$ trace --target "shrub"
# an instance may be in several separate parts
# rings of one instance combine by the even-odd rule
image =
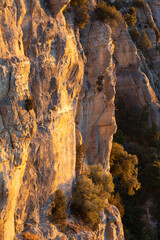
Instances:
[[[140,39],[140,35],[141,36],[137,29],[135,28],[134,28],[129,31],[129,32],[133,41],[136,43],[138,43]]]
[[[87,0],[71,0],[71,6],[73,6],[75,10],[75,21],[79,27],[79,28],[83,29],[85,26],[89,21],[90,17],[88,11],[89,13],[89,1]]]
[[[76,148],[76,174],[77,176],[79,172],[82,164],[83,159],[86,157],[86,153],[85,155],[87,148],[87,147],[83,142],[82,145],[77,145]]]
[[[136,15],[137,11],[134,7],[132,7],[129,9],[129,13],[125,14],[124,17],[125,20],[129,26],[130,27],[134,27],[137,21]]]
[[[160,133],[156,124],[154,122],[151,128],[147,130],[146,134],[146,138],[148,143],[148,145],[155,147],[158,147],[159,143],[159,139]]]
[[[120,2],[116,0],[115,2],[111,2],[110,0],[105,0],[106,4],[112,6],[113,6],[118,10],[120,10],[122,7]]]
[[[107,6],[107,4],[103,1],[99,3],[98,3],[95,9],[95,11],[96,19],[102,22],[104,22],[110,24],[114,27],[118,26],[118,24],[120,24],[123,20],[122,21],[122,16],[120,12],[116,10],[117,9],[113,6]]]
[[[102,192],[108,197],[110,196],[110,193],[114,191],[114,186],[112,176],[110,173],[108,173],[106,175],[105,171],[101,165],[100,164],[98,165],[91,165],[88,170],[87,174],[88,178],[92,179],[92,181],[95,185],[100,187]]]
[[[160,194],[160,162],[158,161],[156,161],[152,163],[147,165],[143,172],[141,177],[144,185],[147,190],[153,193],[158,197],[158,194]]]
[[[50,217],[53,222],[54,223],[59,225],[60,229],[60,230],[64,230],[64,229],[66,226],[66,220],[67,216],[66,211],[66,198],[63,192],[59,189],[60,190],[56,190],[54,197],[54,199],[51,206],[50,213]]]
[[[83,8],[84,7],[81,7],[76,10],[75,20],[77,24],[79,27],[79,28],[83,29],[85,26],[89,21],[90,17],[88,13],[88,10]]]
[[[152,44],[148,37],[146,32],[143,30],[142,34],[140,38],[139,44],[139,48],[143,51],[148,50],[152,47]]]
[[[97,221],[100,222],[100,220],[98,212],[104,208],[104,205],[105,207],[103,196],[102,198],[100,188],[93,184],[92,180],[87,177],[86,175],[81,175],[83,176],[78,177],[74,191],[73,196],[72,202],[71,209],[76,215],[80,215],[81,219],[85,221],[91,228],[95,229]],[[98,220],[97,217],[94,216],[98,216]],[[92,217],[93,215],[93,219]]]
[[[149,128],[149,117],[150,109],[148,105],[147,105],[142,108],[140,108],[134,104],[126,106],[123,101],[119,101],[116,105],[118,111],[116,111],[116,119],[118,127],[122,130],[124,134],[127,138],[129,140],[138,142],[141,146],[145,141],[146,143],[146,133]]]
[[[138,164],[138,160],[136,156],[134,155],[128,154],[127,151],[124,150],[123,146],[117,143],[113,143],[110,160],[111,168],[111,172],[113,176],[116,179],[120,179],[120,184],[119,188],[123,188],[128,190],[128,194],[130,195],[134,195],[135,193],[140,187],[141,186],[137,179],[138,175],[138,170],[135,166]]]
[[[119,209],[121,217],[122,218],[124,214],[124,207],[121,202],[121,198],[119,193],[115,193],[117,194],[112,194],[112,195],[109,199],[109,203],[115,206]]]
[[[34,99],[30,98],[27,98],[25,101],[25,106],[28,112],[33,109],[34,109],[34,105],[35,107],[34,103]]]
[[[105,199],[111,194],[109,193],[113,191],[113,185],[112,178],[111,174],[106,175],[105,171],[104,170],[101,165],[92,165],[94,166],[90,166],[86,174],[78,177],[77,180],[73,194],[71,209],[75,214],[80,216],[83,221],[91,228],[94,230],[96,230],[100,222],[100,218],[99,211],[103,209],[105,206]]]

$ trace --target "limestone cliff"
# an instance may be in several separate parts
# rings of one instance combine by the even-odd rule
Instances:
[[[1,171],[0,177],[1,189],[1,224],[0,239],[14,239],[16,233],[18,239],[20,239],[19,233],[31,226],[39,231],[38,235],[40,239],[48,239],[50,233],[53,240],[56,235],[55,230],[48,234],[47,222],[46,218],[47,210],[53,194],[57,187],[63,189],[66,193],[66,195],[70,193],[75,173],[75,125],[74,121],[75,117],[78,94],[81,88],[84,70],[84,62],[77,46],[79,41],[72,28],[66,30],[65,20],[62,12],[54,19],[49,10],[43,9],[43,4],[38,1],[3,1],[0,8],[1,24],[1,90],[0,98],[1,102],[0,106],[1,122],[1,161],[0,165]],[[25,103],[26,99],[33,99],[35,107],[31,110],[27,111]]]
[[[130,37],[125,23],[112,30],[109,25],[92,20],[81,34],[78,28],[74,23],[72,13],[66,14],[66,20],[63,11],[70,1],[66,0],[57,1],[53,0],[44,1],[40,0],[1,0],[0,5],[0,143],[0,240],[25,239],[23,235],[27,232],[35,239],[80,239],[123,240],[124,236],[119,211],[107,203],[105,210],[102,214],[102,221],[97,232],[90,232],[85,228],[81,228],[75,233],[68,236],[58,231],[56,227],[48,221],[48,210],[56,189],[63,189],[69,202],[75,178],[76,150],[76,131],[77,133],[77,144],[84,143],[88,146],[86,164],[101,163],[107,172],[110,168],[109,159],[113,136],[116,130],[115,111],[114,101],[115,97],[115,87],[117,81],[117,97],[129,98],[127,94],[141,105],[151,103],[153,120],[159,123],[159,105],[157,96],[159,88],[158,83],[159,69],[155,68],[152,73],[143,60],[143,53],[138,53],[136,47]],[[68,225],[79,223],[71,215],[68,219]],[[157,0],[152,7],[158,26],[157,9],[153,6],[157,6]],[[30,109],[27,108],[27,99],[34,103]],[[96,1],[91,1],[94,8]],[[159,55],[157,55],[156,64],[159,60]],[[156,51],[156,46],[152,51]],[[139,15],[141,18],[144,13]],[[150,11],[149,4],[147,8]]]

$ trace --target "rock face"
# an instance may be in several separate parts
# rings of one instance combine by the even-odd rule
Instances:
[[[55,17],[57,13],[61,12],[65,9],[67,5],[70,1],[71,0],[48,0],[48,4],[49,8],[50,9],[52,14],[53,14]]]
[[[152,108],[152,120],[159,123],[159,105],[157,95],[159,87],[157,83],[159,69],[155,67],[151,72],[143,59],[143,54],[138,52],[130,37],[125,24],[112,31],[110,27],[97,21],[88,24],[87,28],[80,34],[72,18],[72,14],[69,14],[67,25],[63,11],[69,0],[63,0],[59,1],[53,0],[44,1],[40,0],[1,0],[0,5],[0,145],[0,239],[4,240],[23,239],[29,234],[30,238],[46,240],[51,239],[81,239],[120,240],[124,239],[123,228],[118,210],[107,203],[105,211],[102,215],[102,221],[97,232],[89,232],[83,229],[73,235],[68,236],[60,233],[54,225],[48,221],[48,212],[55,190],[61,188],[69,201],[75,177],[76,151],[76,143],[80,146],[83,142],[88,146],[86,163],[93,164],[101,163],[107,172],[109,171],[109,159],[113,136],[116,130],[114,98],[116,82],[117,80],[117,98],[123,97],[126,102],[129,98],[134,98],[136,103],[142,106],[149,102]],[[155,35],[152,39],[154,46],[152,51],[156,51]],[[147,14],[152,15],[148,5],[146,12],[139,15]],[[27,107],[27,100],[33,103],[31,107]],[[155,62],[159,62],[159,55],[156,55]],[[91,1],[94,7],[96,1]],[[153,8],[158,2],[154,1]],[[146,70],[141,71],[140,67]],[[155,16],[159,16],[156,11]]]
[[[84,64],[80,52],[77,47],[77,39],[72,29],[67,31],[63,14],[59,14],[56,19],[49,17],[44,11],[38,1],[10,1],[6,1],[1,8],[1,35],[1,55],[0,68],[1,72],[0,107],[1,154],[0,171],[1,200],[0,204],[1,214],[1,220],[0,239],[9,240],[14,239],[16,233],[16,239],[20,239],[22,231],[30,229],[38,234],[41,239],[48,239],[50,233],[53,240],[56,235],[56,230],[52,227],[45,228],[47,211],[54,192],[57,188],[62,188],[68,195],[72,188],[72,184],[75,174],[75,125],[74,121],[75,117],[78,94],[81,88],[84,69]],[[34,99],[34,109],[27,111],[25,103],[26,99]]]
[[[143,106],[147,104],[150,104],[152,115],[152,121],[159,125],[160,118],[159,111],[160,106],[156,95],[154,90],[155,90],[154,80],[153,79],[152,74],[147,72],[150,77],[150,80],[143,71],[140,68],[140,67],[144,60],[143,54],[140,51],[139,56],[137,50],[126,28],[123,25],[122,27],[113,32],[113,38],[115,41],[115,47],[116,45],[114,56],[116,64],[116,74],[117,78],[116,89],[116,95],[117,99],[121,99],[125,101],[124,102],[132,104],[134,98],[134,103],[140,106]]]
[[[87,61],[85,71],[83,87],[81,91],[78,103],[77,114],[76,120],[78,127],[82,134],[83,140],[86,144],[88,148],[87,154],[87,158],[90,164],[96,164],[100,163],[104,166],[106,170],[109,170],[109,160],[110,152],[112,144],[112,137],[116,130],[116,126],[114,112],[115,85],[116,80],[114,72],[114,65],[113,61],[112,56],[114,50],[114,46],[111,37],[111,30],[109,26],[96,21],[92,25],[89,31],[88,42],[86,46],[85,46],[88,51],[87,56]]]

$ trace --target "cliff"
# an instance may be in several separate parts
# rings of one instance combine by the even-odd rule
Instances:
[[[76,131],[77,133],[77,145],[83,142],[87,145],[87,153],[86,164],[101,164],[108,173],[110,169],[109,158],[112,145],[113,135],[116,131],[115,110],[115,86],[117,93],[116,97],[127,101],[128,97],[133,98],[141,106],[150,102],[153,120],[159,125],[159,108],[158,95],[159,87],[156,83],[159,75],[159,68],[155,68],[152,72],[146,67],[146,71],[141,71],[147,66],[143,62],[143,54],[139,53],[129,34],[125,23],[113,29],[106,23],[102,23],[97,20],[89,23],[85,29],[79,33],[79,29],[74,23],[73,14],[68,13],[64,16],[63,11],[70,1],[64,0],[58,1],[54,0],[44,1],[34,0],[30,1],[24,0],[2,0],[0,4],[0,143],[0,240],[25,239],[25,233],[30,234],[31,239],[89,239],[124,240],[123,228],[119,212],[117,208],[107,203],[105,210],[102,214],[102,222],[96,232],[90,232],[84,227],[75,233],[68,236],[58,231],[55,225],[48,221],[48,212],[56,189],[63,189],[69,203],[75,179],[76,151]],[[154,0],[153,10],[155,18],[159,19],[157,4]],[[71,216],[67,219],[69,224],[75,220]],[[154,61],[159,62],[159,54]],[[91,1],[93,8],[96,1]],[[151,51],[156,51],[156,46]]]

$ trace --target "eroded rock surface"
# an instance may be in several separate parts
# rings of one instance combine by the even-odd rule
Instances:
[[[128,102],[128,93],[130,98],[134,98],[136,103],[142,106],[148,103],[152,106],[152,120],[159,124],[159,103],[156,95],[159,69],[155,67],[153,72],[148,69],[142,53],[138,53],[124,23],[113,31],[108,25],[95,21],[89,23],[85,31],[80,34],[70,14],[67,26],[64,16],[63,11],[69,0],[58,1],[54,0],[42,1],[35,0],[31,1],[23,0],[2,0],[0,6],[0,121],[0,238],[5,240],[22,239],[26,233],[43,240],[54,239],[83,239],[120,240],[124,239],[123,228],[118,210],[113,206],[106,204],[105,213],[101,215],[102,221],[97,232],[89,232],[82,229],[71,237],[59,232],[55,226],[48,221],[48,210],[56,189],[61,188],[65,193],[69,202],[75,177],[76,152],[76,135],[78,144],[84,143],[88,146],[86,163],[93,164],[101,163],[108,172],[109,170],[109,159],[113,136],[116,130],[116,125],[114,113],[115,109],[114,102],[115,96],[116,76],[117,74],[117,99],[122,97]],[[146,11],[138,15],[146,21],[146,15],[153,20],[149,6],[147,6]],[[34,103],[31,109],[26,108],[26,99],[32,100]],[[157,42],[153,33],[152,42],[154,47],[152,52],[156,52]],[[155,63],[159,61],[158,53],[155,58]],[[158,5],[158,1],[154,1],[153,8]],[[148,30],[148,34],[153,32]],[[144,73],[140,70],[144,68]],[[95,7],[95,1],[92,2]]]
[[[76,122],[78,123],[78,127],[82,134],[83,139],[86,144],[88,148],[87,153],[87,158],[90,164],[96,164],[100,163],[104,166],[106,170],[109,170],[109,160],[110,152],[112,144],[112,137],[116,130],[116,126],[114,112],[115,83],[116,80],[114,72],[114,65],[113,61],[112,56],[114,50],[114,46],[111,37],[111,30],[109,26],[96,21],[92,25],[89,32],[88,41],[86,48],[88,52],[87,53],[87,60],[84,79],[83,87],[81,91],[78,103],[77,114]]]
[[[0,97],[1,103],[0,107],[1,152],[0,174],[1,192],[1,221],[0,238],[6,240],[14,239],[16,232],[16,239],[22,238],[22,233],[29,230],[36,233],[40,239],[48,239],[50,235],[55,240],[57,230],[54,226],[50,226],[46,217],[49,206],[52,199],[52,195],[57,188],[63,189],[68,197],[72,188],[72,183],[75,176],[75,125],[74,121],[75,117],[78,94],[81,88],[84,69],[84,64],[77,46],[78,39],[72,29],[67,31],[63,14],[59,13],[56,19],[48,16],[42,8],[39,1],[5,1],[1,8],[1,30],[3,30],[1,45],[1,63],[0,70],[1,84]],[[33,109],[27,111],[25,103],[27,99],[34,99],[34,105]]]

